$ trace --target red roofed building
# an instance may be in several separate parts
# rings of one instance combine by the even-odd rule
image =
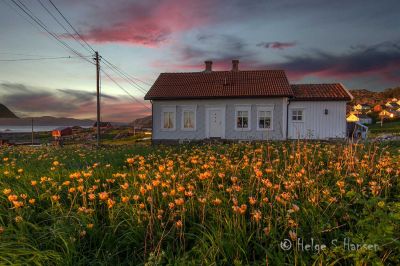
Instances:
[[[200,140],[212,138],[217,138],[231,140],[256,140],[279,139],[277,140],[304,138],[318,139],[341,138],[346,137],[346,102],[351,101],[353,97],[342,84],[290,84],[283,70],[239,70],[239,60],[232,60],[232,71],[212,71],[212,61],[206,61],[206,69],[200,72],[180,73],[161,73],[145,97],[145,100],[151,100],[153,113],[153,142],[188,140]]]

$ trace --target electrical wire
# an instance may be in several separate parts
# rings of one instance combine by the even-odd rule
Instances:
[[[58,38],[58,36],[51,32],[41,20],[33,14],[33,12],[24,4],[19,0],[11,0],[14,4],[16,6],[21,10],[38,25],[49,34],[56,40],[67,48],[67,49],[91,64],[95,64],[89,60],[66,43]]]
[[[50,31],[44,23],[36,16],[33,13],[26,5],[19,0],[11,0],[14,5],[24,12],[30,19],[38,25],[57,41],[70,51],[75,54],[80,58],[94,65],[96,64],[89,60],[84,56],[69,45],[60,39],[57,35]],[[123,71],[108,60],[104,58],[105,65],[121,76],[131,84],[135,86],[140,92],[147,93],[137,82],[133,81],[136,80],[148,85],[151,85],[145,82],[130,75]],[[105,76],[106,76],[122,90],[134,100],[146,108],[146,109],[151,110],[151,108],[146,105],[135,97],[130,93],[114,79],[104,70],[100,68],[100,72],[103,72]],[[51,0],[48,0],[51,4],[72,29],[79,38],[94,52],[95,51],[84,39],[55,5]],[[51,11],[45,7],[41,1],[39,0],[39,2],[46,10],[67,33],[74,37],[62,24],[54,15],[52,15]],[[41,60],[50,59],[49,58],[42,58],[30,59],[26,58],[20,59],[4,59],[10,62],[10,60],[15,61]],[[82,47],[83,44],[73,37],[76,42],[80,43]],[[18,12],[17,13],[22,16],[26,18]],[[64,57],[67,58],[72,58],[70,57]],[[51,59],[56,59],[57,58],[51,58]]]
[[[76,41],[86,50],[91,53],[91,50],[89,49],[83,44],[72,34],[69,31],[57,18],[42,2],[41,0],[37,0],[38,2],[46,11],[57,23],[59,25],[64,29],[69,36],[70,36]]]
[[[115,84],[122,90],[127,94],[134,100],[149,110],[151,110],[151,108],[146,105],[131,94],[124,88],[115,80],[105,71],[101,69],[101,73],[102,72]]]
[[[0,59],[1,62],[6,62],[23,61],[32,61],[45,60],[62,59],[66,59],[81,58],[79,57],[75,57],[68,56],[64,57],[50,57],[32,58],[28,58],[10,59]]]
[[[51,4],[57,11],[67,23],[73,30],[89,48],[94,52],[95,52],[95,51],[92,46],[89,45],[85,40],[79,33],[72,25],[68,20],[57,7],[51,0],[48,0]]]
[[[142,82],[142,83],[150,85],[150,84],[143,81],[130,75],[123,71],[108,60],[106,58],[102,57],[105,66],[111,69],[111,70],[133,86],[140,91],[145,94],[147,93],[147,90],[146,90],[138,84],[135,80]],[[75,33],[94,53],[95,51],[91,45],[87,43],[85,39],[82,36],[69,21],[66,17],[61,11],[53,2],[52,0],[48,0],[54,8]],[[121,85],[117,84],[122,89],[131,97],[133,97],[137,102],[138,100],[134,97],[129,93],[129,92],[124,89],[123,89]],[[116,83],[109,75],[105,73],[106,75]],[[102,69],[100,70],[104,72]],[[143,104],[142,102],[139,103]],[[148,108],[147,105],[146,108]]]
[[[144,84],[150,86],[151,86],[153,85],[149,83],[137,78],[132,76],[125,72],[123,73],[130,78],[143,83]],[[110,61],[105,58],[102,58],[113,67],[118,70],[122,72],[123,72],[122,70],[115,65],[110,62]]]
[[[142,93],[145,94],[148,92],[145,90],[140,86],[132,80],[122,72],[115,68],[110,65],[109,64],[108,62],[104,61],[105,64],[103,64],[119,76],[124,80],[130,84]]]

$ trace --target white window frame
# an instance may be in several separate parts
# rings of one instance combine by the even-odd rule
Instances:
[[[196,126],[197,120],[196,115],[197,117],[197,106],[195,105],[191,105],[193,106],[182,106],[181,115],[181,130],[184,131],[196,131]],[[194,122],[194,127],[192,128],[185,128],[184,125],[184,113],[187,112],[193,112],[194,114],[194,119],[193,124]]]
[[[304,108],[293,108],[292,110],[291,108],[290,114],[290,118],[292,122],[299,123],[304,123],[305,119],[305,115]],[[296,111],[302,111],[302,120],[293,120],[293,112]],[[299,114],[295,115],[298,116],[298,115]]]
[[[163,106],[161,109],[161,131],[175,131],[176,129],[176,106]],[[164,114],[165,112],[169,112],[173,113],[173,127],[171,128],[164,128]]]
[[[251,129],[251,105],[236,105],[235,108],[235,114],[234,127],[236,131],[250,131]],[[238,128],[237,126],[238,112],[240,111],[247,111],[248,113],[248,127],[246,128]]]
[[[274,118],[273,120],[274,114],[274,110],[273,106],[257,106],[257,131],[271,131],[273,130],[273,126]],[[261,112],[269,112],[271,113],[271,117],[270,126],[269,128],[260,128],[259,125],[260,114],[259,113]]]

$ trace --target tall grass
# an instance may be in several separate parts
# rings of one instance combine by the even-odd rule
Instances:
[[[160,146],[110,147],[98,150],[83,146],[52,148],[11,147],[0,149],[0,264],[75,265],[166,265],[246,265],[250,264],[271,265],[326,265],[339,263],[343,265],[400,264],[400,250],[399,155],[396,150],[371,145],[294,142],[164,147]],[[316,244],[328,246],[322,251],[305,251],[294,247],[302,241],[310,244],[311,239]],[[378,245],[378,250],[366,249],[348,250],[342,242],[350,238],[352,243]],[[287,238],[293,245],[290,250],[283,250],[280,243]]]

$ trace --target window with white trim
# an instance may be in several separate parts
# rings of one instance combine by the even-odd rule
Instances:
[[[163,109],[162,107],[161,127],[163,130],[167,130],[171,131],[175,130],[176,126],[176,107],[164,107]]]
[[[272,116],[271,111],[258,111],[258,128],[261,129],[270,129],[272,125],[271,123],[272,121]]]
[[[182,110],[182,130],[195,130],[196,128],[196,108],[194,107],[183,107]]]
[[[251,106],[237,106],[235,110],[235,119],[236,117],[235,128],[237,130],[250,130],[251,112]]]
[[[262,130],[260,131],[268,130],[272,130],[273,128],[273,107],[271,106],[258,106],[257,109],[257,130]]]
[[[303,110],[298,110],[298,109],[296,110],[292,110],[292,121],[302,122],[303,120]]]

